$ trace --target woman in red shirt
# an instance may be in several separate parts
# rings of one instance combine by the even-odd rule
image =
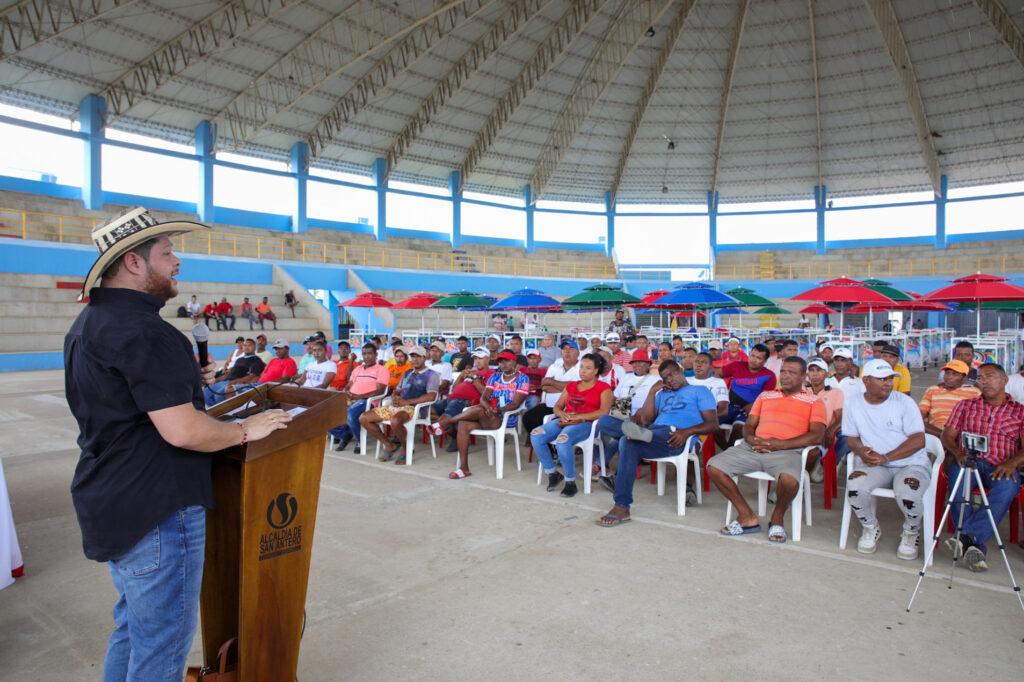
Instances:
[[[613,395],[610,386],[597,378],[606,371],[607,362],[600,354],[592,353],[581,358],[579,365],[580,381],[568,383],[554,407],[555,418],[531,432],[531,443],[548,477],[547,491],[553,491],[561,481],[566,480],[561,496],[571,497],[576,494],[574,445],[590,436],[593,422],[610,411]],[[564,476],[558,472],[549,448],[550,442],[554,445],[564,472]]]

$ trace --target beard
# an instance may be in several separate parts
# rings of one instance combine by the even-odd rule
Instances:
[[[159,275],[150,268],[147,272],[144,285],[146,293],[159,297],[166,301],[176,297],[178,293],[177,287],[173,280],[170,276]]]

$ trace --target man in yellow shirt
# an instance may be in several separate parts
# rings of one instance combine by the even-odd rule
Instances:
[[[883,345],[879,348],[876,341],[876,348],[875,357],[886,361],[893,369],[897,374],[894,378],[894,386],[893,390],[910,396],[911,388],[911,377],[909,369],[899,363],[900,355],[900,350],[895,344],[887,344]],[[861,369],[861,374],[863,374],[863,365]]]

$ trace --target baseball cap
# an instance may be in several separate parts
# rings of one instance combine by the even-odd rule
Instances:
[[[864,364],[862,375],[864,377],[872,377],[882,379],[899,374],[885,360],[873,359]]]
[[[721,341],[716,339],[709,342],[708,347],[709,350],[723,350],[723,345]]]
[[[811,360],[807,363],[808,367],[814,366],[819,368],[827,372],[828,370],[828,366],[825,361],[817,358]]]
[[[514,353],[506,350],[498,353],[497,358],[499,360],[505,359],[515,361],[516,357]]]
[[[575,341],[568,339],[562,341],[559,345],[560,348],[565,348],[563,347],[569,346],[574,349],[579,350],[579,346]]]
[[[966,375],[971,371],[965,362],[958,360],[951,360],[942,367],[942,370],[951,370]]]
[[[502,343],[503,340],[501,336],[497,334],[492,334],[488,336],[488,340],[494,339],[500,343]]]
[[[307,336],[302,342],[307,344],[313,341],[315,339],[311,336]]]
[[[827,349],[833,351],[833,353],[835,353],[835,349],[829,344],[822,344],[818,349],[819,353]]]
[[[619,334],[614,332],[606,334],[604,341],[607,342],[621,342]]]
[[[442,352],[446,352],[447,350],[446,346],[443,343],[436,341],[431,344],[431,348],[436,348],[442,351]]]
[[[608,346],[604,345],[597,347],[598,352],[599,351],[604,351],[610,354],[610,355],[614,355],[613,351]]]
[[[490,358],[490,353],[486,349],[477,347],[472,353],[472,357],[481,358]]]
[[[525,354],[528,357],[532,355],[541,356],[542,354],[539,349],[528,349]]]
[[[289,347],[289,343],[284,339],[277,339],[273,344],[272,348],[276,349]]]
[[[887,344],[880,349],[880,353],[885,353],[893,355],[898,358],[900,356],[900,352],[899,348],[895,345],[891,344]]]
[[[326,339],[326,334],[322,331],[316,331],[312,336],[313,340],[320,339]]]
[[[845,347],[841,347],[834,350],[833,357],[839,357],[853,360],[853,353],[851,349]]]
[[[427,353],[425,349],[421,346],[417,345],[410,348],[406,351],[407,355],[418,355],[422,357],[426,357]]]
[[[638,349],[633,354],[630,363],[643,362],[651,363],[651,358],[646,350]]]

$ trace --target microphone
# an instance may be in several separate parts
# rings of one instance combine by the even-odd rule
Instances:
[[[199,364],[201,368],[209,364],[208,347],[208,343],[210,331],[207,325],[201,323],[195,325],[192,329],[192,334],[197,345]]]

